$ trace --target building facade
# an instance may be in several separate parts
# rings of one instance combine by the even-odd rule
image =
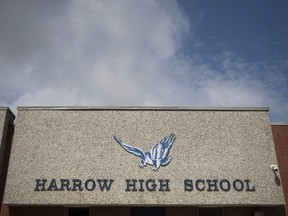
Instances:
[[[0,203],[2,204],[6,180],[8,166],[11,147],[12,138],[14,130],[14,122],[15,116],[12,112],[8,107],[0,107]],[[0,207],[0,213],[2,210],[2,205]]]
[[[274,139],[274,142],[276,150],[279,168],[281,175],[281,181],[284,192],[286,203],[285,208],[286,216],[288,215],[288,204],[287,206],[288,200],[288,124],[286,123],[275,123],[273,124],[272,125],[272,131]]]
[[[288,160],[284,151],[287,140],[287,131],[270,124],[267,108],[187,108],[165,107],[54,107],[19,107],[15,127],[5,190],[3,215],[64,215],[68,216],[81,215],[85,216],[92,215],[189,215],[194,216],[265,215],[285,215],[286,170],[281,167]]]

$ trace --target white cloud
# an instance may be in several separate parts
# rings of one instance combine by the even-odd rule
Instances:
[[[12,105],[12,107],[16,107],[19,104],[26,105],[28,106],[32,104],[40,104],[46,106],[56,106],[60,104],[72,104],[81,106],[82,105],[87,103],[89,101],[85,101],[85,98],[82,97],[82,92],[78,89],[71,87],[66,87],[62,88],[58,88],[56,89],[48,88],[44,88],[40,89],[35,92],[30,92],[28,91],[22,94]]]

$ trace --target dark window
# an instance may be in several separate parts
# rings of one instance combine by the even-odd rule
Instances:
[[[199,208],[199,216],[223,216],[222,212],[222,208]]]
[[[69,208],[69,216],[89,216],[89,208]]]
[[[151,216],[165,216],[164,209],[165,208],[159,207],[133,207],[132,210],[132,216],[148,216],[146,215]]]

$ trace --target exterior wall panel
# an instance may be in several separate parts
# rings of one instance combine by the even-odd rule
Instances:
[[[2,205],[1,207],[1,211],[0,215],[3,216],[9,216],[9,206],[7,205]]]
[[[285,125],[272,125],[272,128],[275,146],[278,160],[279,170],[281,174],[282,185],[284,192],[286,203],[285,209],[286,213],[286,216],[288,216],[288,205],[287,207],[288,199],[288,126],[287,124]]]
[[[9,211],[9,216],[50,216],[64,216],[64,207],[48,206],[10,206]]]
[[[139,110],[129,109],[125,110],[113,109],[39,109],[19,108],[8,176],[5,203],[12,205],[90,205],[142,205],[146,206],[181,205],[207,206],[216,205],[284,205],[283,189],[275,181],[275,176],[269,166],[277,163],[270,123],[267,110],[187,110],[143,109]],[[149,152],[154,145],[172,132],[177,135],[169,154],[174,158],[167,166],[162,166],[156,173],[149,165],[143,169],[139,168],[140,158],[127,152],[113,139],[113,135],[118,136],[124,142]],[[67,191],[67,186],[61,189],[61,179],[69,180],[70,187],[74,179],[82,180],[82,188],[88,179],[95,179],[95,188],[91,191],[85,190]],[[110,190],[101,191],[101,187],[97,182],[105,180],[113,180]],[[137,180],[136,191],[127,191],[127,180]],[[159,191],[160,180],[169,180],[169,191]],[[219,182],[224,179],[230,182],[230,190],[226,191],[220,189]],[[43,182],[43,178],[47,180],[44,191],[36,191],[37,179]],[[193,191],[185,191],[185,180],[193,180]],[[151,181],[147,183],[148,179],[155,180],[156,190],[148,191],[147,184],[151,188]],[[203,180],[202,191],[196,189],[195,184],[197,179]],[[217,181],[217,189],[209,184],[207,180]],[[239,191],[233,189],[233,183],[236,179],[236,187],[243,189]],[[47,191],[49,184],[53,191]],[[144,181],[140,187],[140,180]]]
[[[9,136],[8,137],[9,126],[12,125],[15,118],[14,114],[11,112],[9,108],[5,107],[0,107],[0,175],[2,172],[4,159],[6,146],[7,146],[7,140]]]
[[[113,216],[131,216],[131,207],[116,207],[113,206],[109,207],[91,207],[90,210],[90,216],[108,216],[106,215]]]
[[[0,107],[0,213],[2,210],[2,204],[5,186],[7,174],[8,165],[9,161],[10,153],[12,138],[14,130],[13,122],[15,118],[14,114],[13,114],[9,108],[5,107]]]
[[[198,207],[165,207],[165,216],[198,216],[199,211]]]
[[[227,207],[223,208],[223,216],[254,216],[254,212],[262,212],[264,216],[284,216],[285,214],[283,207],[274,208],[272,207],[251,207],[245,206],[247,207]]]

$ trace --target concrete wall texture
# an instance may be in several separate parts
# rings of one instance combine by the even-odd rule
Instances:
[[[267,110],[214,110],[188,109],[184,110],[162,109],[126,109],[47,109],[19,108],[12,149],[5,195],[5,203],[11,205],[118,205],[159,205],[220,205],[224,206],[243,205],[284,205],[284,197],[282,189],[269,165],[277,163],[271,128]],[[172,133],[177,135],[170,152],[173,159],[167,166],[161,167],[157,172],[151,171],[152,167],[148,166],[143,169],[139,169],[140,158],[127,152],[112,138],[115,134],[124,142],[142,149],[148,151],[163,138]],[[85,180],[93,178],[96,182],[95,191],[69,191],[54,191],[55,187],[60,189],[60,179],[68,179],[71,185],[72,179],[81,179],[83,188]],[[139,191],[139,180],[137,184],[137,191],[124,191],[127,187],[126,179],[146,180],[155,179],[157,186],[156,191],[148,191],[145,187],[143,192]],[[231,191],[215,191],[213,186],[211,191],[207,191],[208,187],[207,179],[218,180],[218,190],[220,179],[228,179],[231,183]],[[47,179],[46,189],[52,184],[53,191],[35,191],[36,179]],[[109,191],[101,191],[96,179],[114,179]],[[170,191],[159,191],[159,179],[170,179],[169,185]],[[233,182],[236,178],[244,182],[242,191],[233,190]],[[205,184],[204,191],[195,190],[195,179],[203,179]],[[193,181],[193,191],[184,191],[184,183],[186,179]],[[255,187],[255,191],[247,191],[245,179],[250,181],[250,189]],[[279,171],[275,175],[280,178]]]

